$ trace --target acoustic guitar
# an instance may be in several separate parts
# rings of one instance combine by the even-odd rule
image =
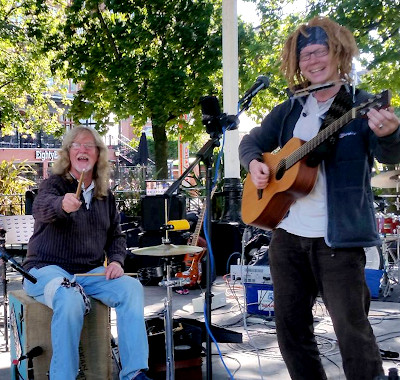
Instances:
[[[322,130],[313,138],[306,142],[297,138],[293,137],[277,152],[263,154],[263,160],[269,168],[270,172],[269,184],[262,190],[257,189],[251,179],[250,172],[244,182],[241,211],[243,223],[266,229],[274,229],[284,217],[293,203],[298,199],[309,194],[314,187],[319,167],[309,167],[306,163],[307,156],[320,145],[352,120],[358,117],[364,117],[371,108],[379,109],[388,107],[390,103],[390,91],[386,90],[358,106],[353,108]]]

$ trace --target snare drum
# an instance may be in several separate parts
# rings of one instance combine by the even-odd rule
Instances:
[[[393,217],[388,215],[382,215],[376,217],[377,221],[378,232],[382,234],[396,234],[398,226],[400,226],[399,221]]]

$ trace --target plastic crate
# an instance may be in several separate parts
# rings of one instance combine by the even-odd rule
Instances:
[[[365,269],[365,276],[368,288],[369,288],[371,294],[371,298],[379,298],[380,282],[383,275],[383,270],[369,269]]]
[[[247,313],[252,314],[258,314],[268,316],[274,316],[274,307],[273,284],[261,284],[245,283],[244,286],[245,286],[247,307]]]

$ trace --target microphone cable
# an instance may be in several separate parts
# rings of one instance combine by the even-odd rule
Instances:
[[[204,304],[204,311],[203,309],[206,330],[215,345],[219,355],[222,363],[231,380],[234,380],[233,376],[226,364],[224,360],[217,341],[212,333],[210,326],[210,322],[207,318],[207,313],[206,298]],[[215,264],[214,257],[212,249],[211,242],[207,227],[208,213],[209,211],[206,207],[203,223],[203,228],[205,236],[207,243],[207,248],[209,252],[210,263],[211,273],[209,273],[210,277],[213,272],[214,273]],[[216,161],[214,177],[211,184],[211,190],[215,187],[218,178],[219,168],[224,146],[225,142],[225,133],[226,129],[223,127],[223,141]],[[209,277],[208,281],[212,281]],[[211,352],[206,354],[211,355]]]

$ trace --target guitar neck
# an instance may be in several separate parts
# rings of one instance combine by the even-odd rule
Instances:
[[[191,244],[192,246],[196,246],[197,245],[201,229],[205,214],[206,208],[207,208],[207,204],[206,200],[203,202],[202,209],[198,218],[198,219],[195,230],[192,236]],[[211,193],[210,197],[212,198],[213,197],[216,190],[216,188],[215,186]]]
[[[332,123],[326,128],[320,131],[315,137],[310,140],[306,142],[298,149],[290,154],[286,159],[286,163],[285,168],[288,169],[304,158],[306,156],[330,137],[345,125],[349,122],[356,117],[356,113],[354,108],[353,108]]]
[[[340,129],[354,119],[358,117],[364,117],[371,107],[372,108],[379,109],[387,107],[390,103],[391,94],[389,90],[386,90],[356,107],[352,108],[325,128],[320,131],[315,137],[305,143],[295,151],[290,154],[286,159],[279,163],[278,170],[287,170],[296,164]]]
[[[199,215],[195,230],[192,236],[191,245],[191,246],[195,246],[197,245],[201,229],[204,218],[205,213],[206,209],[206,201],[204,201],[200,215]]]

